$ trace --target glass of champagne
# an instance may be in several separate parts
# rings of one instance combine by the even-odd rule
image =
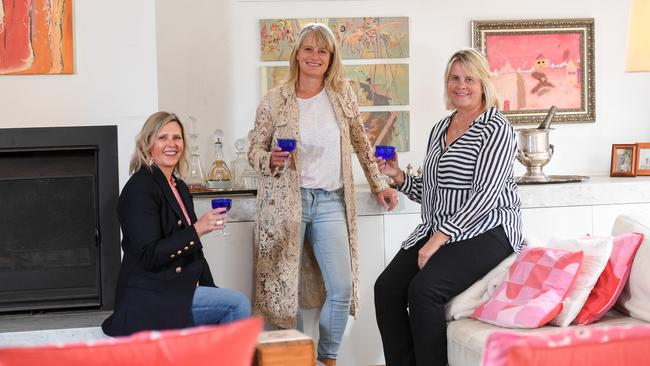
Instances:
[[[212,199],[211,204],[213,209],[220,208],[226,208],[226,212],[230,210],[232,206],[232,199],[230,198],[216,198]],[[216,234],[216,235],[223,236],[230,236],[230,233],[226,232],[224,226],[224,229],[217,233]]]
[[[288,138],[278,138],[277,141],[277,145],[282,151],[291,153],[295,150],[297,143],[296,139]],[[287,169],[288,160],[287,158],[284,165],[284,169]]]
[[[378,157],[382,158],[384,160],[389,160],[394,156],[395,152],[395,148],[394,146],[386,145],[376,145],[375,148],[375,156]],[[386,175],[382,175],[382,180],[388,183],[390,183],[391,179],[387,176]]]

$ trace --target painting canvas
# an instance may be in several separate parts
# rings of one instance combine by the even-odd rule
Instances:
[[[361,117],[369,139],[372,145],[388,145],[395,146],[396,150],[402,152],[409,151],[410,147],[409,130],[409,111],[373,111],[371,112],[362,112]]]
[[[409,92],[408,77],[409,69],[407,64],[374,64],[372,65],[344,65],[345,76],[349,79],[356,94],[358,102],[360,106],[409,105]]]
[[[0,74],[69,74],[73,72],[72,0],[5,0],[0,3]]]
[[[558,106],[555,122],[582,122],[595,121],[593,35],[593,19],[563,20],[497,21],[473,21],[474,35],[474,46],[482,50],[486,56],[503,110],[513,123],[539,123],[544,117],[551,106]]]
[[[304,25],[313,22],[320,22],[328,25],[333,32],[339,44],[342,58],[349,59],[409,58],[409,44],[408,17],[364,17],[362,18],[308,18],[292,19],[288,18],[274,19],[261,19],[260,24],[261,61],[287,61],[300,31]]]
[[[407,105],[409,101],[408,84],[408,64],[376,64],[374,65],[345,65],[344,68],[345,75],[350,81],[360,106]],[[281,82],[288,79],[288,66],[267,66],[261,68],[261,92],[263,96],[270,89],[281,84]]]

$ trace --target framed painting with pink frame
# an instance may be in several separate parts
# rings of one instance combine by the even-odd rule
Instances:
[[[513,124],[537,124],[541,122],[552,105],[559,107],[553,123],[595,122],[594,37],[594,19],[551,19],[546,20],[476,21],[472,21],[472,46],[482,51],[486,56],[497,92],[502,105],[502,110]]]

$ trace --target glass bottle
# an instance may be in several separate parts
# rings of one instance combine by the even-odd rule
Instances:
[[[224,161],[223,146],[221,139],[223,136],[223,131],[220,129],[216,129],[214,135],[214,160],[209,171],[207,185],[210,190],[217,190],[230,189],[232,186],[232,175],[230,170]]]
[[[231,162],[231,165],[233,169],[234,181],[235,187],[239,189],[257,189],[258,175],[250,165],[247,159],[247,152],[249,147],[249,143],[247,139],[242,138],[235,141],[236,159]]]
[[[192,116],[188,116],[191,121],[190,132],[190,163],[188,179],[188,187],[191,192],[198,192],[205,191],[206,187],[205,181],[205,177],[202,170],[202,165],[200,159],[198,139],[199,135],[196,131],[196,125],[197,119]]]

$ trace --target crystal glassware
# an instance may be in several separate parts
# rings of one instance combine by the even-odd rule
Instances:
[[[211,200],[211,205],[213,209],[220,208],[225,208],[226,212],[230,210],[232,206],[232,199],[230,198],[215,198]],[[217,235],[224,236],[228,236],[231,234],[227,232],[226,231],[224,226],[224,229],[217,233],[215,234]]]
[[[257,189],[258,174],[250,165],[246,156],[250,144],[247,139],[241,138],[236,140],[234,144],[236,152],[236,160],[231,161],[231,165],[233,176],[234,188],[239,189]]]
[[[209,171],[207,184],[209,189],[214,190],[219,190],[230,189],[232,185],[232,175],[230,170],[224,161],[223,146],[221,139],[223,136],[223,131],[220,129],[216,129],[214,135],[214,160]]]
[[[189,145],[190,149],[190,166],[188,179],[187,181],[190,192],[198,192],[205,191],[206,185],[205,177],[202,170],[202,166],[200,158],[198,140],[199,135],[196,131],[196,124],[198,121],[195,117],[189,116],[191,123],[189,136],[190,141]]]

